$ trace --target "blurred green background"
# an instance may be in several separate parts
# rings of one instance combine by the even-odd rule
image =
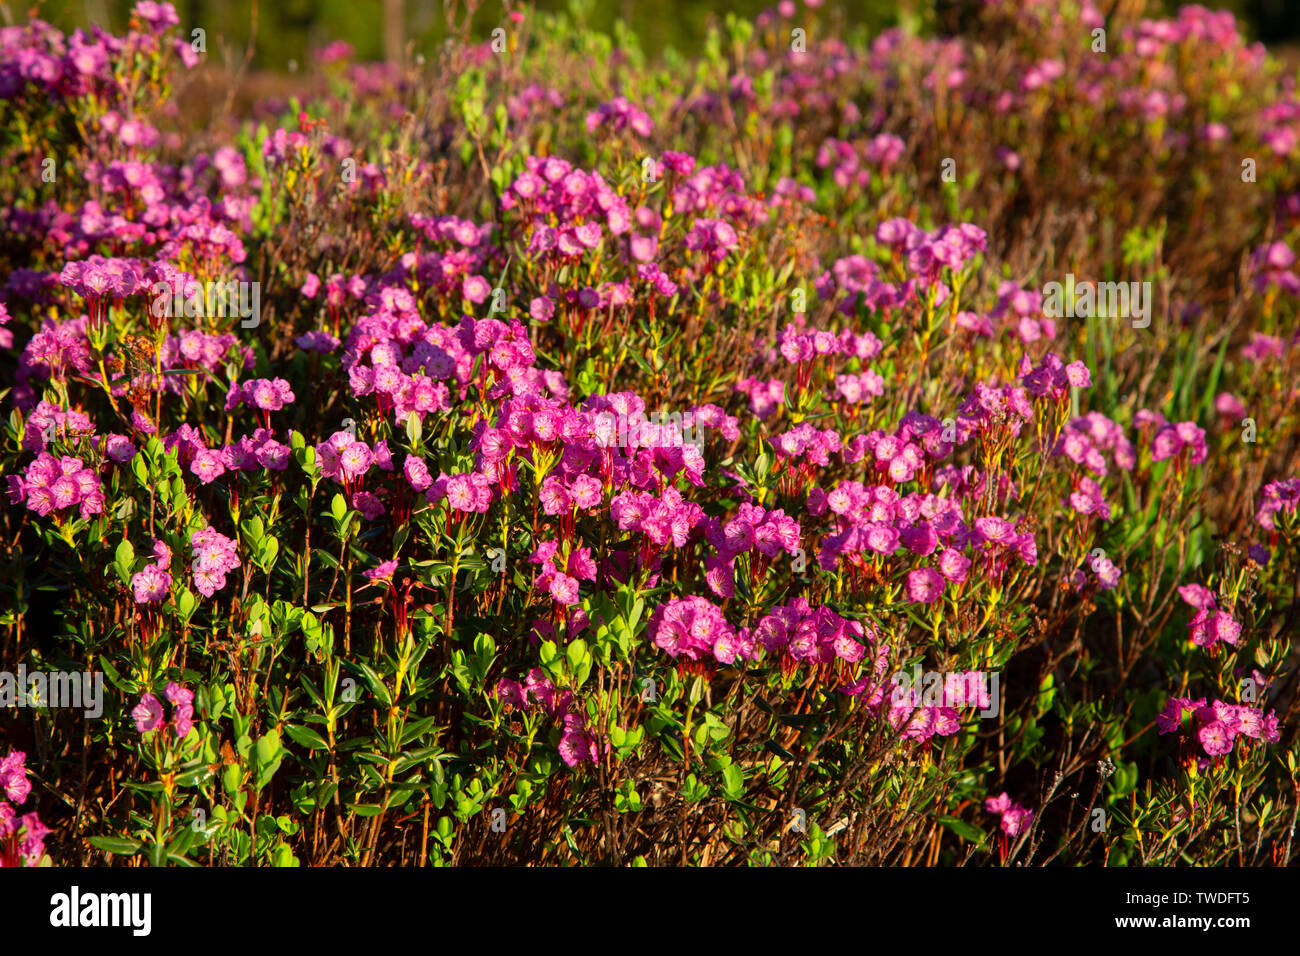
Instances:
[[[208,31],[209,52],[221,55],[223,43],[227,54],[242,60],[255,10],[258,22],[253,68],[283,71],[291,61],[304,64],[309,51],[337,38],[349,42],[362,60],[382,59],[410,43],[427,54],[445,37],[444,0],[173,0],[186,31],[197,25]],[[687,53],[697,51],[708,19],[730,11],[747,18],[775,5],[773,0],[577,0],[539,0],[531,5],[541,10],[579,9],[581,22],[608,33],[619,18],[629,25],[651,54],[670,46]],[[1207,7],[1232,9],[1244,23],[1248,36],[1273,44],[1300,40],[1300,0],[1207,0]],[[96,21],[117,33],[124,32],[133,0],[47,0],[36,5],[39,15],[66,30]],[[827,0],[826,6],[841,6],[850,22],[863,22],[874,30],[895,24],[906,10],[932,11],[936,6],[949,15],[970,0],[853,0],[843,3]],[[474,15],[475,36],[483,39],[504,18],[500,0],[486,0]],[[6,1],[0,7],[6,23],[21,19],[27,7],[17,11]],[[451,5],[459,11],[466,9],[462,1]],[[1166,2],[1168,10],[1179,4]]]

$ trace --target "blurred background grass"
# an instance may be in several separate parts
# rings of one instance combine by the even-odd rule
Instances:
[[[360,60],[388,59],[411,43],[417,51],[431,53],[447,35],[443,0],[173,0],[187,32],[197,25],[206,29],[210,52],[242,59],[256,14],[257,27],[252,69],[273,71],[290,69],[290,63],[305,64],[309,51],[337,39],[352,44]],[[709,19],[731,12],[748,19],[775,4],[771,0],[538,0],[530,6],[546,11],[574,10],[576,21],[608,33],[621,18],[652,55],[670,47],[688,53],[698,51]],[[28,9],[65,30],[98,22],[118,34],[124,32],[134,0],[45,0],[30,7],[18,7],[7,1],[0,3],[0,15],[6,23],[20,22]],[[1205,6],[1232,10],[1244,22],[1247,35],[1273,45],[1300,42],[1300,0],[1203,0]],[[940,18],[953,14],[962,4],[979,0],[855,0],[840,4],[828,0],[827,6],[842,6],[847,19],[877,31],[917,12],[931,22],[937,6]],[[498,0],[481,3],[474,16],[474,35],[483,40],[505,17]],[[463,1],[450,4],[463,12]],[[1179,4],[1166,1],[1166,7],[1173,10]]]

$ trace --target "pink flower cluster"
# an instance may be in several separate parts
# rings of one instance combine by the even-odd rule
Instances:
[[[999,796],[986,799],[985,806],[986,811],[1000,816],[1000,826],[1003,833],[1010,837],[1014,837],[1020,834],[1033,815],[1032,811],[1011,800],[1007,793],[1003,792]]]
[[[997,302],[988,317],[976,316],[963,322],[959,315],[958,324],[990,338],[994,335],[994,327],[991,320],[1001,320],[1005,329],[1013,328],[1021,343],[1030,344],[1043,339],[1051,340],[1057,336],[1057,326],[1054,320],[1043,316],[1042,293],[1037,290],[1026,290],[1010,280],[1001,282],[997,292]]]
[[[717,549],[717,554],[706,558],[706,580],[711,590],[721,597],[728,598],[734,595],[735,560],[742,555],[756,552],[757,560],[749,565],[751,581],[765,575],[767,563],[783,551],[791,555],[798,555],[801,530],[797,521],[780,510],[768,511],[747,503],[741,503],[737,515],[725,521],[713,517],[704,521],[705,538]]]
[[[1134,421],[1139,427],[1155,425],[1155,432],[1151,440],[1152,461],[1156,462],[1178,458],[1184,451],[1188,452],[1187,459],[1191,465],[1198,465],[1204,462],[1208,456],[1205,431],[1192,421],[1170,424],[1158,413],[1143,409],[1135,415]]]
[[[183,425],[164,439],[164,448],[178,448],[179,461],[204,485],[212,483],[228,471],[285,471],[288,466],[291,449],[273,437],[273,432],[265,428],[258,428],[250,435],[241,436],[234,444],[215,448],[206,448],[201,432],[187,425]]]
[[[0,867],[35,866],[45,854],[44,838],[50,831],[39,819],[38,814],[34,811],[18,816],[14,806],[26,803],[32,789],[25,763],[26,753],[12,749],[0,762],[0,792],[4,799],[0,799]]]
[[[133,575],[132,584],[134,599],[137,604],[155,603],[164,600],[170,592],[172,581],[170,572],[171,554],[170,548],[162,541],[155,540],[152,549],[155,560]]]
[[[230,333],[215,334],[192,329],[166,338],[160,351],[161,362],[164,369],[181,368],[202,368],[215,373],[226,361],[237,361],[240,368],[249,369],[255,364],[251,347],[240,347],[236,336]],[[165,384],[173,391],[178,392],[184,388],[183,376],[165,376]]]
[[[487,477],[479,472],[470,473],[440,474],[424,493],[431,504],[436,504],[445,498],[453,511],[464,513],[486,513],[489,509],[492,499],[492,490]]]
[[[969,546],[981,549],[991,571],[1002,567],[1012,554],[1031,567],[1037,560],[1037,547],[1031,532],[1017,533],[1011,521],[995,516],[985,516],[968,525],[957,499],[916,493],[903,496],[886,485],[866,486],[853,480],[839,483],[829,494],[815,487],[808,497],[808,509],[813,515],[832,514],[838,516],[839,529],[823,537],[818,559],[824,569],[833,571],[842,555],[874,554],[889,557],[904,549],[919,558],[937,554],[937,568],[918,568],[908,573],[906,588],[909,600],[932,604],[940,599],[946,581],[960,583],[966,579],[972,561],[963,553]]]
[[[1193,645],[1209,648],[1221,640],[1228,644],[1236,645],[1241,633],[1241,624],[1228,613],[1217,608],[1217,600],[1214,593],[1201,585],[1191,584],[1179,587],[1179,594],[1187,604],[1196,610],[1189,624],[1190,638]]]
[[[88,372],[92,366],[89,341],[86,334],[87,319],[83,317],[60,322],[47,318],[28,342],[20,357],[15,379],[15,404],[22,409],[30,408],[38,401],[32,383],[33,379],[61,379],[70,371]]]
[[[812,360],[820,356],[840,355],[866,362],[874,358],[882,351],[883,344],[877,336],[870,332],[859,334],[850,329],[846,329],[837,334],[823,330],[805,330],[792,323],[785,326],[778,337],[778,347],[781,355],[791,364]]]
[[[120,301],[147,287],[144,270],[138,260],[121,258],[107,258],[97,255],[93,255],[83,261],[73,261],[66,263],[59,275],[59,283],[91,302],[106,299]]]
[[[557,564],[559,543],[555,540],[540,543],[528,560],[541,566],[536,577],[535,586],[538,590],[550,594],[552,598],[562,604],[571,606],[579,603],[579,584],[580,580],[595,581],[597,569],[589,547],[575,547],[561,563]]]
[[[893,728],[900,731],[901,738],[924,742],[935,736],[951,736],[960,729],[960,710],[965,708],[988,709],[991,702],[990,688],[984,674],[977,671],[946,673],[939,702],[930,704],[928,687],[924,692],[905,678],[901,682],[896,678],[892,687],[887,718]]]
[[[877,228],[876,239],[904,255],[908,267],[924,288],[936,284],[941,269],[946,267],[956,273],[987,248],[987,235],[984,230],[972,224],[944,225],[929,233],[906,219],[892,219],[881,223]],[[936,298],[936,304],[947,297],[945,286],[942,296]]]
[[[365,442],[360,441],[346,429],[333,433],[329,439],[316,445],[317,462],[323,477],[334,479],[349,489],[364,477],[372,465],[377,464],[384,470],[392,470],[391,456],[385,442],[378,443],[373,451]]]
[[[879,310],[886,310],[903,305],[914,295],[916,283],[913,279],[900,287],[879,278],[879,268],[875,262],[862,255],[855,254],[836,260],[831,269],[817,277],[813,286],[821,300],[833,303],[838,292],[843,296],[835,307],[837,312],[849,317],[855,316],[861,306]]]
[[[1063,455],[1075,463],[1082,465],[1097,476],[1105,476],[1108,472],[1107,462],[1103,452],[1110,451],[1116,466],[1125,471],[1130,471],[1136,466],[1136,454],[1132,444],[1123,434],[1123,429],[1103,414],[1094,411],[1068,422],[1062,432],[1053,451],[1054,455]]]
[[[1257,247],[1252,256],[1251,265],[1255,274],[1254,283],[1257,289],[1262,292],[1274,285],[1292,295],[1300,294],[1300,277],[1290,269],[1296,262],[1296,255],[1284,241],[1277,241]]]
[[[1075,570],[1071,580],[1076,589],[1082,589],[1087,583],[1087,568],[1092,571],[1098,586],[1099,590],[1112,590],[1117,586],[1121,575],[1120,569],[1104,554],[1093,554],[1085,563],[1085,566]]]
[[[751,410],[755,416],[761,420],[768,418],[785,403],[785,383],[779,379],[764,380],[750,377],[743,377],[736,382],[735,389],[748,397]]]
[[[1073,490],[1063,500],[1063,504],[1082,516],[1096,515],[1108,522],[1111,517],[1110,505],[1106,502],[1100,485],[1092,479],[1084,477],[1075,481]]]
[[[168,682],[164,696],[173,705],[172,710],[171,726],[178,741],[183,740],[189,733],[193,725],[193,708],[194,692],[174,682]],[[152,693],[146,692],[131,713],[139,733],[144,734],[163,729],[168,725],[164,718],[162,704]]]
[[[864,372],[857,374],[850,373],[837,375],[835,379],[835,390],[846,403],[853,405],[874,397],[884,396],[884,379],[878,372],[869,369]]]
[[[866,630],[860,622],[845,619],[827,606],[813,608],[805,598],[798,597],[786,605],[775,607],[756,624],[752,636],[768,653],[788,655],[792,660],[814,664],[828,664],[837,659],[855,664],[863,658],[866,648],[862,641],[867,638]],[[876,636],[873,632],[869,637],[874,641]]]
[[[241,566],[235,541],[222,535],[213,528],[209,526],[191,535],[193,585],[205,596],[209,597],[226,586],[226,574]]]
[[[685,239],[685,246],[688,250],[705,252],[712,260],[722,260],[739,245],[739,238],[733,226],[724,220],[705,217],[701,217],[694,221]]]
[[[787,431],[776,436],[772,443],[777,457],[800,462],[804,466],[826,467],[830,462],[830,455],[839,451],[844,447],[840,435],[834,429],[819,429],[808,422],[804,422]]]
[[[295,397],[288,382],[280,377],[273,379],[256,379],[233,385],[227,395],[226,410],[230,411],[244,404],[263,411],[278,411],[294,401]]]
[[[1184,713],[1191,712],[1197,724],[1196,736],[1207,756],[1214,757],[1232,753],[1237,736],[1275,744],[1280,739],[1279,722],[1273,710],[1266,714],[1260,709],[1242,705],[1233,705],[1218,701],[1208,704],[1206,699],[1170,698],[1165,709],[1156,719],[1158,733],[1162,735],[1181,730]]]
[[[647,138],[652,135],[654,127],[648,114],[630,102],[624,97],[620,96],[599,105],[596,110],[588,113],[586,117],[586,128],[589,133],[595,133],[597,129],[605,127],[615,131],[630,129],[640,137]]]
[[[552,718],[560,721],[561,729],[558,750],[567,767],[572,768],[583,762],[595,763],[599,759],[600,749],[596,736],[587,728],[585,716],[574,708],[575,700],[571,691],[567,689],[557,690],[541,668],[534,668],[529,671],[523,684],[506,678],[499,680],[496,690],[497,698],[509,706],[524,709],[533,703],[540,704],[544,712]]]
[[[704,519],[704,512],[700,506],[685,499],[676,488],[667,487],[660,498],[650,493],[629,490],[621,493],[613,498],[610,505],[611,518],[621,530],[643,533],[655,546],[662,547],[670,543],[679,548],[686,546],[695,527]]]
[[[65,410],[50,402],[42,400],[28,416],[24,426],[22,445],[24,449],[37,454],[47,450],[51,442],[59,438],[75,442],[94,435],[95,427],[87,414],[74,409]]]
[[[542,504],[544,513],[548,515],[558,515],[566,513],[572,508],[585,510],[597,507],[602,503],[603,491],[600,480],[588,475],[578,475],[566,484],[563,480],[554,475],[549,475],[543,482],[539,492],[539,498]]]
[[[691,596],[684,598],[674,597],[653,612],[648,625],[648,632],[652,643],[673,658],[683,657],[696,662],[710,658],[726,665],[751,656],[753,649],[753,639],[745,632],[738,636],[726,620],[721,610],[703,597]]]
[[[60,459],[43,451],[26,469],[23,476],[7,476],[9,500],[15,504],[25,502],[28,509],[43,517],[78,505],[81,518],[88,518],[103,512],[105,501],[101,481],[95,470],[87,466],[78,458],[65,455]]]
[[[1071,387],[1084,388],[1091,386],[1090,371],[1084,362],[1078,360],[1067,365],[1056,353],[1047,353],[1039,365],[1034,366],[1028,355],[1023,356],[1019,367],[1020,379],[1028,393],[1035,397],[1047,397],[1063,401]],[[1026,419],[1033,415],[1020,414]]]
[[[1263,487],[1261,500],[1256,515],[1256,521],[1262,527],[1270,531],[1278,531],[1276,520],[1278,515],[1294,514],[1300,501],[1300,476],[1268,483]]]
[[[528,156],[525,161],[525,171],[516,178],[502,198],[501,207],[507,210],[520,206],[535,216],[529,249],[530,253],[572,258],[600,244],[602,220],[613,235],[622,235],[631,229],[631,213],[625,200],[609,187],[597,171],[588,173],[559,158]],[[547,217],[554,217],[557,226],[547,224]]]
[[[708,540],[717,548],[719,556],[726,561],[754,550],[769,558],[777,556],[782,551],[792,555],[798,552],[801,532],[798,521],[779,510],[768,511],[757,506],[742,502],[736,515],[728,520],[709,519],[706,529]]]

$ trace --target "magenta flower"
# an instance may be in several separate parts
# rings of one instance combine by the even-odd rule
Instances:
[[[553,301],[545,296],[534,297],[530,302],[529,309],[530,317],[539,322],[547,321],[554,315],[555,309]]]
[[[414,456],[408,455],[404,463],[403,471],[411,487],[417,492],[423,492],[433,484],[433,480],[424,461]]]
[[[1216,642],[1221,640],[1229,644],[1236,644],[1241,632],[1241,625],[1227,612],[1210,609],[1206,609],[1196,612],[1189,625],[1191,642],[1197,646],[1212,647]]]
[[[944,579],[938,572],[931,568],[921,568],[909,572],[906,579],[906,592],[908,600],[916,603],[933,604],[942,598],[944,587]]]
[[[1216,720],[1205,724],[1197,730],[1197,736],[1207,754],[1213,756],[1223,755],[1231,752],[1233,748],[1233,734],[1231,730],[1225,723]]]
[[[1213,609],[1217,607],[1215,594],[1203,585],[1189,584],[1178,587],[1178,591],[1183,600],[1192,607],[1198,610],[1204,610]]]
[[[225,463],[220,452],[214,450],[204,449],[197,453],[190,465],[190,471],[204,484],[209,484],[226,472]]]
[[[448,503],[452,509],[463,512],[473,512],[475,504],[475,496],[468,475],[461,475],[451,476],[447,481],[445,492]]]
[[[398,565],[396,558],[380,563],[376,568],[366,570],[363,574],[366,578],[372,581],[390,581]]]
[[[173,577],[165,569],[157,564],[150,564],[132,576],[132,584],[134,599],[137,604],[156,603],[165,599],[169,595]]]
[[[192,555],[191,568],[196,589],[208,597],[226,586],[226,574],[241,566],[234,540],[226,537],[209,526],[191,535]]]
[[[11,749],[4,759],[0,761],[0,788],[8,800],[17,805],[22,805],[31,793],[31,786],[25,765],[26,752]]]
[[[132,716],[136,723],[137,731],[142,734],[148,733],[163,726],[163,709],[159,700],[152,693],[145,693],[142,697],[140,702],[132,711]]]
[[[996,797],[988,798],[985,805],[986,811],[1001,816],[1001,829],[1008,837],[1014,837],[1020,834],[1024,827],[1033,816],[1033,811],[1026,808],[1012,801],[1006,792],[1004,792]]]
[[[972,562],[959,551],[950,548],[944,550],[939,557],[938,566],[940,574],[948,580],[954,583],[961,583],[965,579]]]
[[[496,690],[497,698],[506,704],[521,709],[526,707],[525,691],[523,686],[517,682],[503,677],[498,683]]]
[[[345,480],[352,481],[364,475],[374,461],[374,456],[365,443],[358,441],[352,441],[341,450],[338,457],[340,472]]]
[[[192,705],[195,696],[194,692],[174,682],[169,682],[164,693],[165,698],[173,704],[173,714],[172,723],[179,739],[183,739],[192,725]]]
[[[491,294],[491,287],[487,280],[480,275],[466,277],[462,285],[462,293],[465,298],[476,304],[482,304]]]
[[[1263,487],[1261,501],[1256,514],[1256,520],[1259,525],[1269,531],[1279,530],[1276,525],[1276,519],[1279,515],[1294,514],[1298,503],[1300,503],[1300,477],[1297,477],[1269,483]]]

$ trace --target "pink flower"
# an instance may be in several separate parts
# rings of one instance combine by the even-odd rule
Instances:
[[[159,728],[163,725],[163,712],[162,705],[155,696],[150,693],[145,693],[142,697],[140,702],[132,711],[132,716],[135,720],[138,732],[142,734],[147,733]]]
[[[366,570],[363,574],[368,579],[372,581],[390,581],[398,565],[396,558],[383,562],[375,568]]]
[[[579,588],[578,581],[566,574],[555,574],[551,579],[549,590],[552,597],[557,601],[566,605],[573,605],[578,603],[579,597]]]
[[[408,455],[405,461],[403,469],[405,475],[412,488],[417,492],[423,492],[432,484],[433,480],[424,461],[416,456]]]
[[[1214,609],[1217,605],[1214,593],[1204,586],[1195,584],[1190,584],[1178,587],[1178,592],[1184,601],[1192,607],[1199,610]]]
[[[1205,724],[1199,728],[1197,735],[1206,753],[1212,756],[1217,756],[1229,753],[1233,750],[1233,734],[1226,724],[1216,720]]]
[[[22,805],[31,793],[31,786],[25,766],[25,752],[12,750],[0,763],[0,787],[7,799],[18,805]]]
[[[353,480],[365,474],[374,460],[374,456],[364,442],[354,441],[344,447],[339,454],[339,466],[343,477],[347,480]]]
[[[1227,612],[1209,609],[1196,612],[1189,625],[1191,642],[1197,646],[1210,647],[1220,640],[1235,645],[1241,633],[1241,625]]]
[[[906,581],[906,591],[908,600],[916,603],[933,604],[942,598],[944,587],[944,579],[938,572],[931,568],[924,568],[914,570],[908,573]]]
[[[496,690],[497,697],[504,703],[517,708],[523,709],[526,705],[525,692],[524,687],[515,681],[503,678],[498,683]]]
[[[204,484],[209,484],[224,473],[226,469],[220,452],[214,450],[204,449],[196,454],[190,466],[190,470]]]
[[[593,748],[586,733],[579,731],[565,733],[562,737],[558,747],[561,757],[567,766],[571,768],[576,766],[584,760],[589,760],[594,763],[594,757],[591,752]]]
[[[539,491],[539,499],[542,505],[544,513],[548,515],[557,515],[567,512],[570,504],[570,495],[558,478],[553,475],[547,477],[543,482]]]
[[[1033,815],[1032,811],[1012,801],[1008,794],[1004,792],[996,797],[988,798],[985,804],[986,811],[1001,816],[1001,829],[1009,836],[1017,836]]]
[[[1007,520],[994,516],[990,516],[975,520],[975,529],[985,541],[997,544],[1010,544],[1014,543],[1015,534],[1014,525]]]
[[[548,320],[554,315],[555,309],[553,301],[545,296],[534,297],[530,302],[529,307],[530,317],[539,322]]]
[[[577,507],[584,509],[598,507],[602,500],[602,487],[599,480],[589,475],[580,475],[573,479],[569,487],[569,494]]]
[[[965,580],[972,562],[959,551],[949,548],[941,553],[939,559],[939,571],[946,579],[955,583],[960,583]]]
[[[353,494],[351,504],[366,520],[372,521],[383,515],[386,511],[385,506],[377,496],[369,492],[361,491]]]
[[[476,304],[480,304],[485,301],[491,293],[491,287],[487,280],[481,276],[475,275],[466,278],[462,284],[462,292],[465,298]]]
[[[458,474],[448,478],[445,491],[449,506],[454,510],[465,512],[475,511],[476,500],[473,487],[468,475]]]
[[[127,436],[118,434],[113,434],[106,437],[105,452],[110,459],[120,464],[128,462],[137,454],[137,449]]]
[[[137,604],[154,603],[161,601],[167,597],[170,591],[172,580],[171,574],[156,564],[150,564],[132,577],[132,584],[134,599]]]

